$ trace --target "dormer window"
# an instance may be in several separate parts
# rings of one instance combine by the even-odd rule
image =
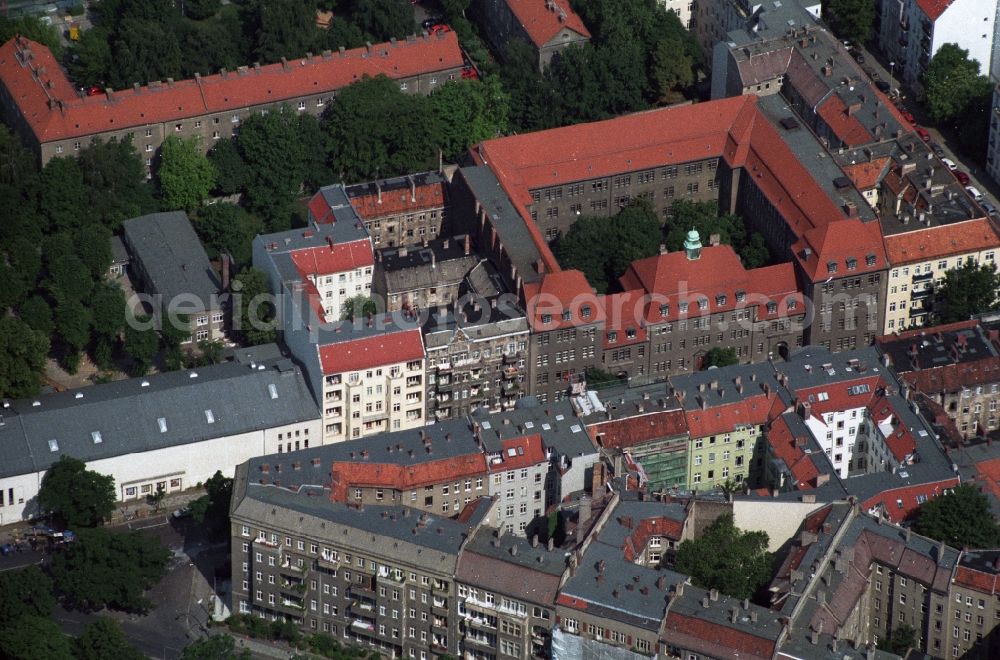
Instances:
[[[727,296],[723,294],[720,294],[716,296],[716,305],[718,306],[722,306],[726,305],[727,300]]]
[[[679,303],[679,310],[681,314],[686,314],[688,311],[688,303],[686,302],[683,302]]]
[[[610,343],[615,343],[617,340],[617,333],[616,331],[612,331],[607,334],[609,344]]]
[[[827,264],[828,273],[836,273],[837,271],[837,263],[832,261]]]
[[[562,320],[565,321],[570,321],[571,319],[571,313],[568,309],[562,313]]]
[[[581,317],[585,319],[590,318],[591,314],[591,307],[589,306],[583,306],[581,309]]]
[[[541,321],[544,325],[545,324],[551,323],[552,319],[552,316],[548,314],[542,314],[541,317]]]
[[[636,337],[636,329],[634,328],[628,328],[626,331],[626,335],[628,339],[635,339]]]
[[[767,310],[768,314],[774,314],[777,310],[777,303],[776,303],[772,301],[767,303]]]
[[[746,297],[745,291],[739,290],[737,290],[735,294],[735,298],[737,303],[741,303],[745,301],[745,295]]]
[[[704,298],[699,299],[698,304],[699,311],[700,310],[707,310],[708,308],[708,299],[703,297]]]
[[[669,311],[669,305],[665,304],[661,304],[659,308],[660,314],[662,317],[666,317],[668,315]]]
[[[793,299],[791,299],[787,301],[787,305],[786,306],[788,310],[795,310],[797,307],[797,301]]]
[[[869,266],[875,266],[876,262],[876,257],[874,254],[870,254],[866,256],[866,265]]]
[[[847,259],[847,267],[848,271],[856,270],[857,266],[857,260],[853,257]]]

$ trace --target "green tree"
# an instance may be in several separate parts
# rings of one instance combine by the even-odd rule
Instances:
[[[437,140],[445,158],[454,161],[464,154],[471,145],[499,135],[507,129],[510,100],[497,77],[489,76],[483,82],[468,80],[450,82],[434,91],[429,98],[433,119],[436,124]]]
[[[216,173],[213,165],[201,151],[197,138],[181,139],[170,135],[162,144],[160,150],[160,159],[156,174],[160,194],[164,208],[169,210],[182,209],[192,212],[208,195],[216,182]]]
[[[146,657],[130,644],[120,626],[115,620],[105,617],[99,617],[86,626],[83,633],[74,643],[74,655],[77,660],[106,660],[112,658],[116,660],[141,660]]]
[[[734,347],[714,347],[705,354],[702,367],[706,369],[711,366],[722,367],[738,364],[739,360]]]
[[[180,660],[248,660],[251,656],[247,649],[236,650],[235,641],[231,635],[223,634],[221,635],[214,635],[192,642],[184,650]]]
[[[233,292],[239,295],[237,320],[238,324],[234,329],[239,333],[244,345],[258,345],[275,341],[277,324],[273,302],[266,275],[260,270],[253,268],[244,269],[233,283]]]
[[[221,0],[185,0],[182,4],[183,9],[186,16],[195,20],[203,20],[213,16],[218,12],[221,7]]]
[[[74,529],[94,527],[108,520],[113,512],[116,499],[113,477],[88,470],[84,461],[63,454],[47,471],[42,480],[38,496],[39,505],[42,510],[51,514],[60,525]]]
[[[80,353],[89,341],[92,316],[91,311],[80,302],[75,300],[63,300],[57,305],[55,313],[56,329],[58,336],[62,342],[62,347],[66,350],[62,353],[61,364],[70,373],[76,373],[81,359]]]
[[[89,270],[92,280],[102,280],[107,273],[112,261],[111,240],[112,234],[110,229],[103,225],[94,223],[90,223],[79,228],[73,233],[75,252],[80,259]]]
[[[0,320],[0,363],[3,367],[0,371],[0,393],[7,397],[16,398],[36,395],[41,385],[41,375],[44,370],[50,342],[47,337],[35,331],[20,319],[4,315]]]
[[[939,323],[947,323],[969,319],[973,315],[996,309],[998,304],[997,290],[1000,285],[1000,277],[991,262],[979,265],[972,262],[966,262],[962,266],[948,270],[945,275],[945,281],[938,289],[933,312]]]
[[[720,243],[730,245],[740,257],[745,268],[753,268],[765,265],[771,261],[770,255],[761,235],[756,232],[749,236],[741,217],[730,214],[719,215],[716,202],[695,202],[687,200],[677,200],[672,205],[666,228],[665,244],[668,250],[673,251],[681,250],[688,232],[693,228],[698,231],[704,242],[714,234],[718,234]]]
[[[376,313],[377,308],[374,300],[362,294],[360,294],[345,301],[342,313],[342,320],[348,320],[352,321],[357,317],[365,317]]]
[[[612,373],[606,370],[595,367],[591,367],[586,370],[586,381],[589,386],[599,388],[603,386],[621,384],[622,380]]]
[[[436,132],[435,122],[428,119],[428,99],[422,96],[405,94],[399,88],[398,83],[383,76],[373,78],[368,77],[341,90],[327,109],[323,123],[330,138],[331,149],[330,162],[334,175],[349,183],[404,174],[415,171],[433,169],[437,164]]]
[[[915,649],[919,648],[919,639],[917,631],[906,623],[893,629],[890,635],[879,640],[877,648],[904,658],[910,649]]]
[[[223,252],[228,252],[233,258],[236,267],[248,266],[252,258],[252,242],[255,236],[264,232],[263,224],[259,218],[235,205],[223,203],[219,203],[202,208],[194,219],[193,224],[196,231],[210,257],[214,258]]]
[[[94,281],[89,269],[75,254],[58,254],[48,249],[47,254],[48,279],[44,284],[54,300],[59,301],[78,302],[86,298],[90,293],[93,287]]]
[[[53,620],[36,616],[25,616],[18,619],[15,624],[0,629],[0,656],[8,660],[37,660],[41,658],[48,660],[73,660],[70,640],[62,632]]]
[[[989,94],[992,88],[988,77],[979,73],[980,64],[977,60],[968,58],[968,51],[952,43],[946,43],[935,53],[922,79],[924,88],[925,104],[932,119],[936,122],[954,121],[963,115],[975,98]]]
[[[315,14],[316,2],[312,0],[250,0],[245,8],[244,26],[248,39],[253,45],[254,58],[263,62],[277,62],[283,57],[291,58],[300,57],[314,48],[318,37],[318,30],[315,24]]]
[[[45,45],[52,53],[57,60],[62,57],[62,43],[59,32],[51,25],[45,23],[37,16],[22,16],[15,18],[0,17],[0,43],[5,43],[17,34]]]
[[[676,571],[690,575],[694,584],[701,588],[716,589],[725,594],[739,598],[749,598],[769,579],[772,556],[767,552],[768,536],[763,531],[744,532],[736,527],[731,514],[725,514],[716,519],[698,539],[684,541],[678,548],[675,564]]]
[[[215,168],[216,178],[214,192],[221,195],[230,195],[238,193],[243,190],[247,177],[247,164],[244,160],[234,139],[220,140],[208,154],[208,158]]]
[[[661,234],[660,224],[651,205],[644,200],[638,200],[612,217],[583,217],[576,221],[567,233],[558,240],[555,251],[560,264],[566,269],[577,269],[583,272],[590,284],[601,294],[616,288],[618,279],[633,261],[657,254],[659,249]]]
[[[30,566],[22,569],[0,572],[0,629],[12,625],[14,621],[23,616],[35,616],[44,618],[50,616],[55,604],[52,580],[37,566]]]
[[[413,33],[415,24],[412,4],[398,0],[349,0],[349,17],[352,23],[359,27],[372,41],[387,41],[393,37],[401,39]]]
[[[691,87],[695,81],[694,64],[692,58],[685,53],[683,44],[680,39],[665,39],[659,42],[652,56],[654,65],[652,76],[655,82],[654,89],[658,96],[660,101],[667,104],[679,102],[684,99],[683,91]]]
[[[124,220],[152,212],[158,208],[152,194],[152,190],[146,181],[145,164],[129,138],[120,141],[114,138],[107,141],[98,140],[81,149],[78,158],[88,192],[86,214],[112,230],[117,229]]]
[[[132,358],[134,365],[133,375],[144,375],[148,370],[157,352],[159,340],[155,330],[147,327],[152,320],[147,316],[139,316],[134,318],[134,322],[128,322],[128,316],[124,334],[124,351]]]
[[[112,88],[119,89],[131,88],[134,83],[146,84],[151,81],[181,76],[183,57],[176,32],[167,25],[151,21],[126,18],[111,39],[111,51],[112,55],[107,72],[107,82]]]
[[[969,484],[962,484],[951,491],[925,502],[917,510],[913,529],[918,533],[955,547],[986,548],[996,547],[1000,542],[1000,528],[992,517],[988,500],[977,488]]]
[[[80,40],[73,46],[73,57],[68,59],[67,66],[72,79],[85,86],[102,85],[108,78],[108,72],[111,68],[113,57],[109,40],[109,33],[106,29],[96,26],[81,33]]]
[[[81,529],[77,541],[51,557],[50,572],[66,606],[86,611],[95,611],[104,607],[131,612],[145,613],[153,606],[143,593],[165,576],[167,563],[171,555],[170,551],[162,547],[158,539],[138,532],[123,533],[113,532],[105,528]]]
[[[254,115],[242,123],[237,143],[247,168],[244,186],[244,202],[250,210],[265,220],[270,231],[277,231],[288,228],[290,206],[301,188],[305,173],[306,148],[299,133],[300,119],[298,114],[283,106],[280,111],[273,111],[264,116]]]
[[[121,287],[112,282],[106,282],[96,287],[91,301],[92,323],[93,334],[98,337],[107,339],[114,342],[125,327],[127,304]]]
[[[88,208],[88,193],[79,164],[75,159],[58,157],[49,161],[42,170],[42,180],[39,209],[48,222],[49,227],[54,230],[77,227],[86,216]]]
[[[823,4],[822,11],[823,17],[834,33],[842,39],[848,39],[860,45],[868,42],[872,37],[876,10],[874,0],[831,0]]]
[[[51,335],[54,330],[54,323],[51,305],[42,297],[36,294],[26,300],[21,305],[18,311],[18,317],[33,330],[43,336],[47,337]]]

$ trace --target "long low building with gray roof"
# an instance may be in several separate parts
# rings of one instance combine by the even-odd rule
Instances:
[[[299,369],[285,358],[249,363],[239,361],[105,384],[26,400],[4,401],[0,423],[0,524],[9,524],[38,514],[37,494],[46,471],[65,455],[84,461],[91,470],[114,477],[117,499],[127,501],[142,498],[161,489],[169,493],[187,489],[210,478],[218,470],[230,477],[235,465],[252,457],[321,443],[319,413]]]

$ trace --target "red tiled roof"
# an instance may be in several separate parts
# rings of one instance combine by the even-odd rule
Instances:
[[[290,256],[296,268],[304,279],[313,276],[320,276],[353,270],[361,267],[372,266],[374,262],[371,243],[368,239],[301,249],[291,252]]]
[[[978,218],[963,222],[886,236],[884,240],[889,260],[893,266],[979,251],[1000,246],[1000,237],[990,221],[985,218]]]
[[[539,283],[524,284],[524,295],[527,302],[527,316],[533,331],[543,331],[604,321],[604,307],[582,273],[574,270],[546,273]],[[568,311],[571,315],[568,320],[563,320],[563,314]],[[546,323],[542,318],[546,316],[552,317]],[[589,310],[589,317],[584,316],[585,310]]]
[[[383,192],[380,202],[378,194],[369,194],[350,197],[350,202],[359,215],[366,220],[442,207],[445,203],[443,182],[434,182],[415,187],[415,195],[411,195],[411,190],[406,189]]]
[[[861,506],[866,510],[870,510],[877,506],[881,505],[887,517],[893,522],[898,523],[910,517],[919,506],[916,499],[918,495],[930,499],[941,494],[944,489],[952,488],[960,484],[958,477],[952,477],[944,480],[886,490],[864,501]]]
[[[412,41],[400,40],[395,45],[387,43],[335,53],[328,57],[297,58],[289,62],[246,68],[223,75],[217,74],[150,87],[114,91],[110,100],[106,95],[81,97],[45,46],[24,38],[31,55],[27,65],[17,54],[26,52],[12,38],[0,47],[0,79],[39,141],[44,142],[122,130],[131,127],[170,122],[217,112],[230,112],[310,95],[321,96],[368,76],[384,75],[394,79],[407,78],[426,73],[459,69],[463,66],[463,58],[454,31]]]
[[[756,309],[756,318],[761,320],[800,312],[789,312],[788,305],[792,304],[799,310],[804,308],[796,283],[793,264],[788,263],[746,270],[730,245],[704,246],[698,259],[690,260],[682,250],[634,261],[621,279],[623,286],[629,288],[642,288],[649,296],[642,298],[635,292],[629,292],[630,299],[645,304],[645,321],[650,324],[741,309]],[[778,304],[773,315],[767,312],[767,303],[772,301]],[[641,313],[626,311],[621,317],[630,320]],[[680,302],[688,302],[687,315],[680,314]],[[660,306],[668,304],[668,315],[661,314]],[[703,311],[699,306],[699,300],[707,300],[707,306]],[[746,295],[743,301],[737,301],[737,291]]]
[[[996,500],[1000,501],[1000,458],[995,458],[975,463],[975,469],[976,473],[975,478],[975,483],[981,486],[980,490],[988,490]]]
[[[992,595],[998,593],[998,576],[996,573],[986,573],[972,569],[966,566],[959,565],[956,570],[954,581],[957,586],[974,589],[979,592]]]
[[[488,468],[490,472],[498,472],[529,467],[543,463],[547,460],[544,445],[540,433],[501,441],[501,460],[496,462],[490,461]]]
[[[818,113],[837,137],[847,145],[852,148],[873,142],[875,139],[858,119],[849,110],[847,105],[835,94],[831,94],[826,101],[819,106]]]
[[[320,359],[324,374],[333,374],[359,370],[376,366],[424,359],[424,350],[422,336],[419,327],[395,332],[388,332],[373,336],[319,346]]]
[[[604,308],[605,328],[603,339],[603,345],[605,349],[616,348],[643,342],[647,339],[647,332],[643,322],[646,298],[644,290],[632,290],[604,296],[599,299]],[[610,332],[615,332],[614,341],[611,340]]]
[[[936,21],[955,0],[917,0],[917,4],[920,8],[931,21]]]
[[[731,432],[737,425],[756,424],[763,424],[767,421],[771,405],[766,395],[761,394],[746,397],[741,401],[728,404],[712,406],[706,409],[685,410],[685,415],[691,438],[699,438]]]
[[[810,489],[816,487],[816,482],[819,472],[809,456],[803,449],[798,440],[791,431],[784,417],[778,417],[772,424],[766,436],[772,453],[778,458],[782,460],[791,472],[796,483],[794,485],[796,489]]]
[[[874,189],[879,183],[885,174],[887,167],[892,160],[888,157],[880,157],[872,160],[844,166],[841,168],[845,174],[860,191],[865,191]]]
[[[876,395],[876,390],[886,385],[880,375],[871,375],[854,378],[847,378],[823,385],[793,390],[795,395],[804,401],[809,401],[812,412],[817,415],[822,415],[830,412],[843,411],[855,408],[865,408],[872,402]],[[849,388],[857,385],[868,385],[867,391],[859,394],[852,394]],[[821,365],[812,365],[817,370],[821,370]],[[822,418],[818,416],[818,421],[823,422]],[[825,395],[821,400],[820,393]]]
[[[599,434],[601,447],[623,449],[647,442],[687,434],[686,418],[682,410],[672,410],[670,411],[655,411],[650,413],[599,422],[588,426],[588,430],[595,439]]]
[[[411,465],[402,465],[390,463],[363,463],[347,461],[333,463],[331,469],[332,480],[331,500],[343,502],[347,500],[350,488],[369,487],[380,487],[397,490],[407,490],[451,481],[476,475],[483,475],[486,471],[486,461],[484,455],[478,452],[473,454],[459,456]]]
[[[666,618],[663,628],[665,638],[678,646],[715,657],[736,657],[748,659],[770,660],[776,652],[776,641],[756,636],[724,624],[715,623],[703,618],[685,615],[671,610]]]
[[[666,538],[676,541],[680,541],[683,532],[684,520],[677,520],[661,516],[641,520],[636,526],[635,530],[625,539],[623,548],[625,561],[634,562],[641,554],[652,537],[657,536]]]
[[[590,38],[590,34],[580,18],[573,10],[568,0],[506,0],[508,6],[536,47],[540,48],[547,44],[565,28],[569,29],[585,37]]]

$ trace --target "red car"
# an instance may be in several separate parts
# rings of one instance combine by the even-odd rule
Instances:
[[[95,96],[100,95],[104,91],[98,86],[94,85],[87,88],[86,93],[87,96]]]
[[[906,121],[912,125],[916,125],[916,121],[914,117],[910,112],[906,110],[901,108],[900,113]]]
[[[927,130],[922,127],[915,127],[915,131],[921,139],[925,142],[930,142],[930,135]]]
[[[969,176],[964,172],[957,170],[953,172],[956,178],[963,186],[969,184],[970,180]]]
[[[476,80],[478,79],[478,75],[475,69],[470,66],[468,66],[462,69],[461,76],[462,79],[469,79]]]
[[[451,31],[451,29],[448,25],[444,24],[437,24],[432,26],[430,30],[430,34],[446,33]]]

